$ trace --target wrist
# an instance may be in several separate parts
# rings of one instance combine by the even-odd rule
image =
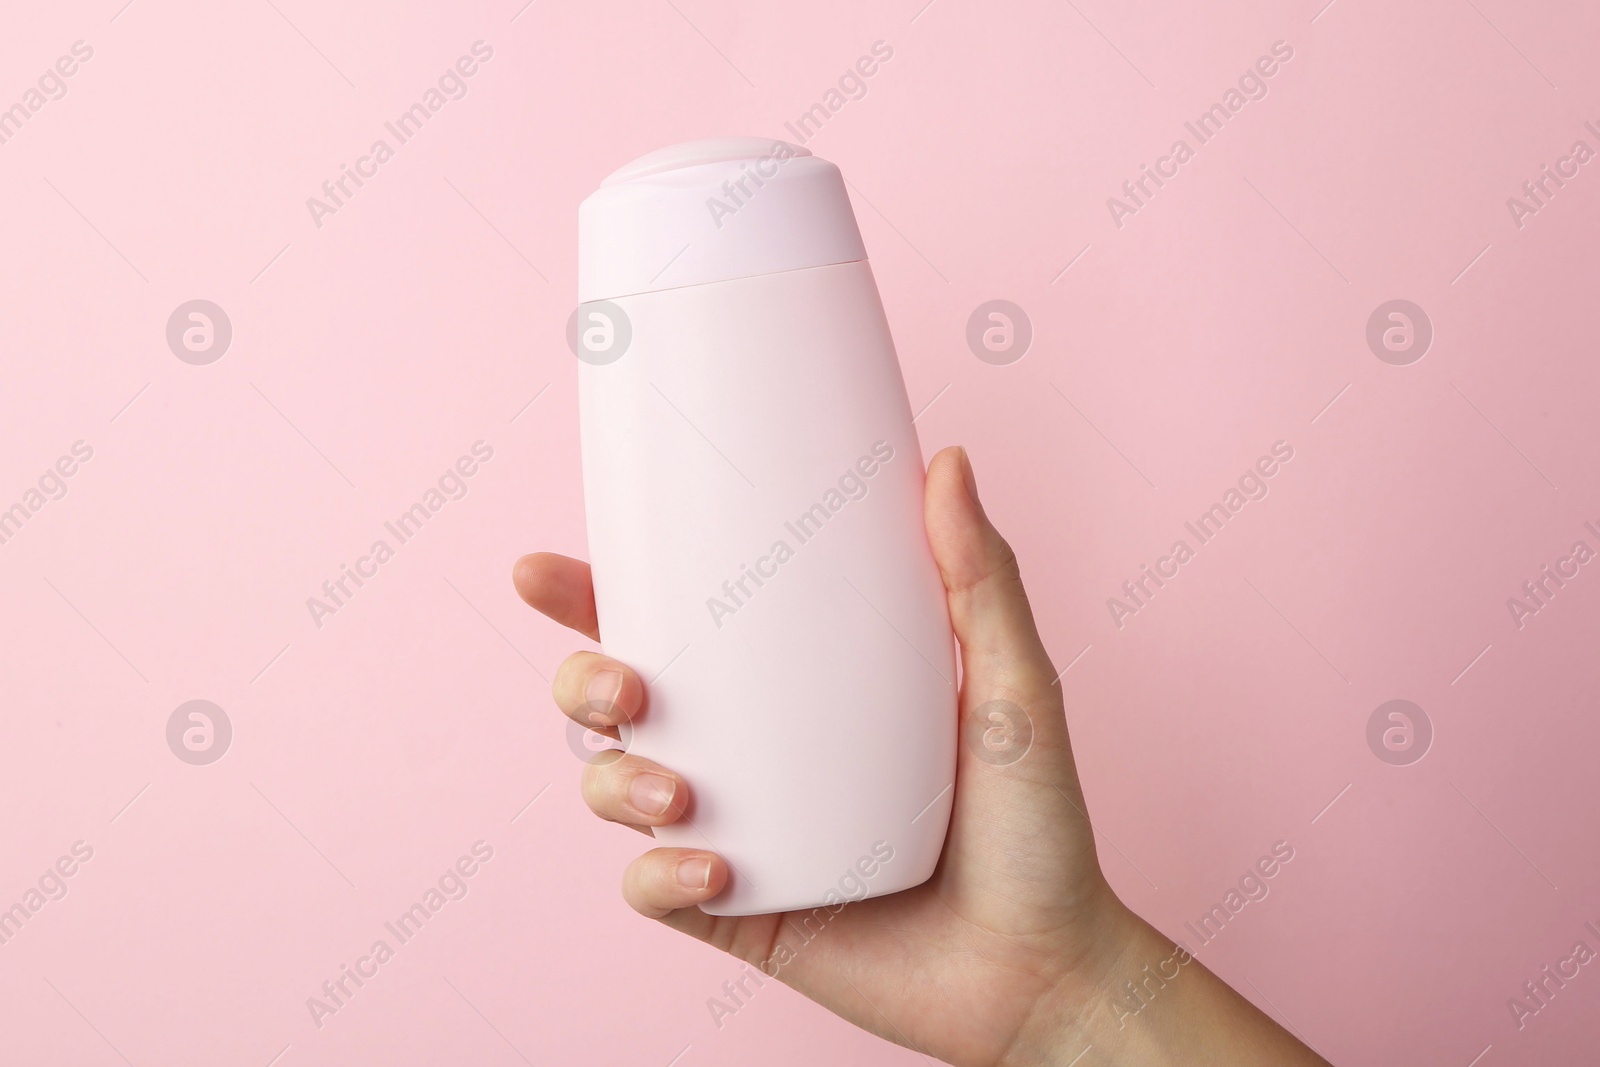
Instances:
[[[1110,1039],[1128,1024],[1118,1016],[1118,996],[1131,976],[1141,970],[1144,956],[1151,956],[1163,937],[1127,907],[1107,885],[1104,889],[1105,900],[1088,923],[1089,933],[1081,956],[1036,1003],[1001,1062],[1002,1067],[1039,1067],[1066,1064],[1090,1045],[1103,1050],[1113,1043]],[[1171,955],[1172,947],[1169,941],[1164,955]]]
[[[1160,1067],[1223,1062],[1239,1067],[1326,1067],[1326,1062],[1211,973],[1198,959],[1118,902],[1106,921],[1109,956],[1070,985],[1062,985],[1030,1018],[1026,1041],[1019,1041],[1003,1062],[1007,1065],[1070,1065],[1091,1047],[1101,1063]]]

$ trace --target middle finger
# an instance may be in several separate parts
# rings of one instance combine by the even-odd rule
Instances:
[[[600,759],[586,765],[582,777],[581,792],[591,811],[603,819],[634,826],[658,826],[670,824],[681,816],[687,804],[687,786],[680,776],[643,757],[624,754],[613,760]]]

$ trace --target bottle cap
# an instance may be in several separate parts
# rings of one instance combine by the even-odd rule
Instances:
[[[839,169],[804,148],[769,138],[733,137],[684,143],[646,154],[609,175],[579,207],[579,262],[578,295],[580,303],[694,285],[865,259],[866,254]]]

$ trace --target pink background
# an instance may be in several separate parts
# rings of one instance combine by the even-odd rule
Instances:
[[[1048,645],[1064,674],[1070,721],[1109,876],[1131,905],[1178,938],[1280,839],[1296,857],[1199,956],[1337,1063],[1579,1064],[1600,1037],[1600,972],[1589,966],[1519,1031],[1505,1002],[1600,923],[1595,704],[1600,568],[1589,566],[1519,630],[1505,601],[1600,521],[1594,332],[1600,160],[1518,229],[1504,202],[1600,121],[1599,8],[1572,0],[1153,3],[732,3],[719,0],[418,4],[100,0],[8,10],[0,38],[0,106],[9,106],[79,39],[95,54],[1,150],[0,508],[12,505],[79,439],[94,455],[0,552],[0,908],[15,902],[80,839],[94,855],[0,952],[0,1061],[21,1064],[916,1064],[777,985],[717,1029],[705,1005],[739,965],[629,912],[616,885],[642,839],[589,817],[546,677],[580,642],[522,606],[508,583],[511,560],[534,548],[584,555],[572,359],[561,337],[575,294],[575,206],[607,171],[678,140],[730,133],[777,135],[879,39],[895,54],[809,144],[844,169],[902,354],[926,453],[958,441],[972,450],[988,508],[1019,551]],[[1279,439],[1296,450],[1270,486],[1120,631],[1104,603]],[[481,38],[495,53],[450,103],[319,230],[304,203]],[[319,1030],[304,1004],[480,839],[495,852],[454,900]],[[1281,39],[1295,58],[1136,215],[1115,226],[1105,203]],[[305,603],[480,439],[494,459],[319,629]],[[963,340],[968,314],[994,297],[1021,304],[1036,329],[1032,350],[1008,367],[979,362]],[[1422,305],[1437,334],[1421,362],[1391,367],[1366,347],[1367,316],[1394,297]],[[1395,697],[1420,704],[1437,734],[1422,762],[1392,767],[1367,747],[1368,715]],[[191,767],[167,749],[167,717],[192,698],[225,708],[235,737],[219,763]],[[172,309],[200,297],[227,310],[235,338],[217,363],[181,363],[163,337]]]

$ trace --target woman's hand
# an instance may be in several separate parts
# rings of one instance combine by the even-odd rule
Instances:
[[[928,539],[944,582],[964,670],[959,705],[964,734],[979,737],[992,723],[971,719],[987,703],[1002,700],[1023,710],[1032,726],[1032,743],[1015,762],[986,761],[970,745],[960,744],[953,809],[943,855],[931,880],[909,891],[848,904],[811,939],[798,926],[811,912],[735,917],[711,917],[695,907],[723,888],[729,868],[716,853],[656,847],[629,864],[622,891],[631,907],[754,965],[852,1022],[885,1038],[954,1064],[1070,1063],[1089,1046],[1101,1054],[1092,1063],[1316,1064],[1322,1062],[1123,905],[1102,876],[1071,749],[1056,672],[1040,640],[1014,555],[983,512],[966,452],[952,447],[934,457],[926,480],[925,519]],[[583,770],[582,795],[597,816],[647,833],[680,817],[693,784],[644,758],[599,757]],[[645,686],[628,666],[593,652],[578,652],[562,663],[552,689],[561,709],[580,723],[615,726],[641,710]],[[518,560],[513,577],[522,599],[554,620],[599,641],[590,570],[583,562],[542,552]]]

